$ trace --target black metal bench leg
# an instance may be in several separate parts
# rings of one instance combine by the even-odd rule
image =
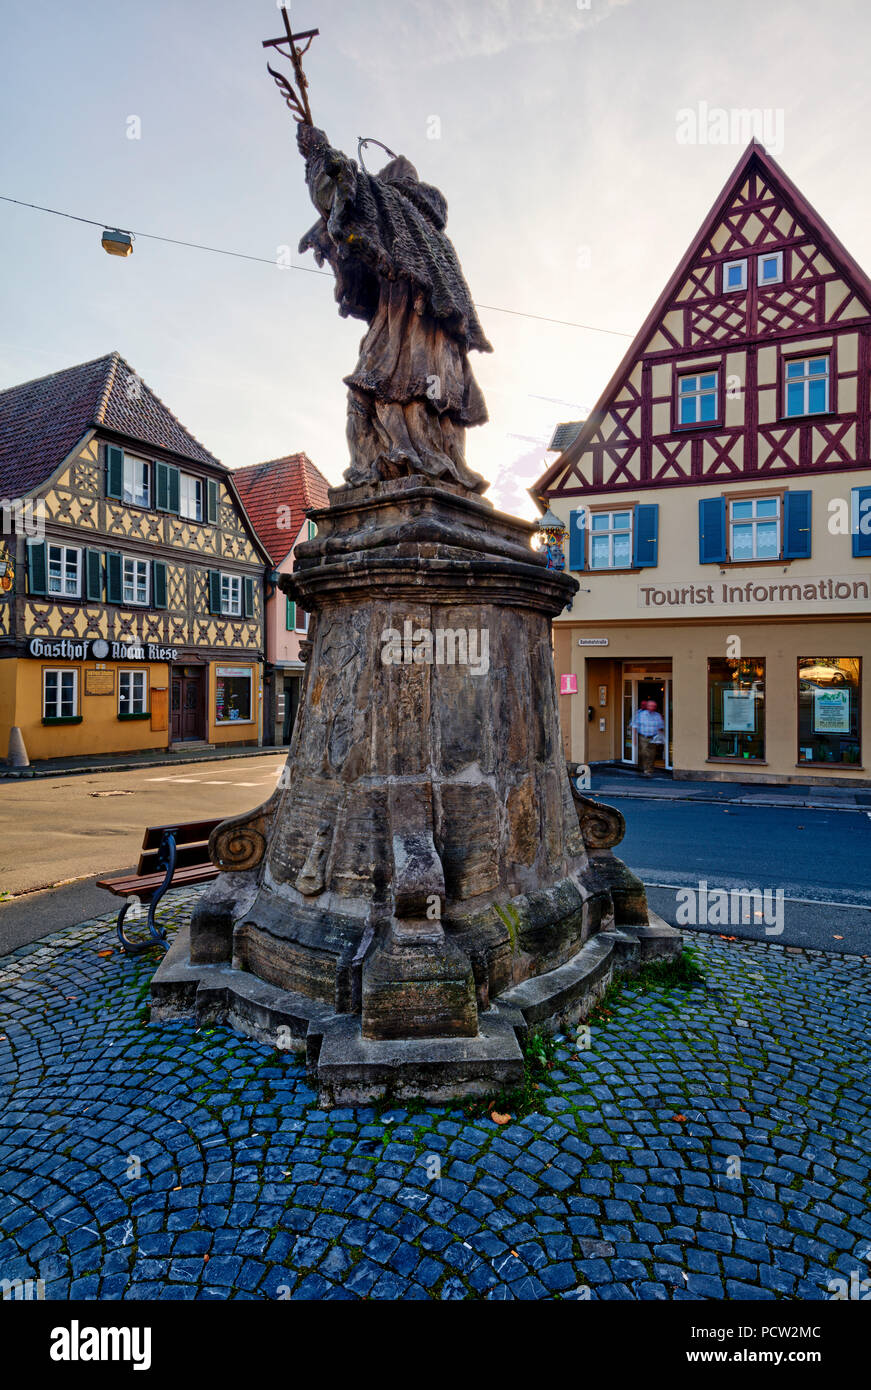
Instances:
[[[119,914],[117,929],[122,948],[129,954],[138,954],[150,949],[157,944],[165,950],[169,947],[165,930],[155,922],[155,912],[158,904],[170,886],[175,872],[177,856],[175,834],[175,830],[166,830],[162,839],[157,864],[166,869],[164,881],[153,894],[150,900],[147,921],[149,938],[141,942],[132,942],[123,931],[123,921],[130,903],[130,898],[126,901]]]
[[[136,955],[150,949],[154,944],[152,940],[138,941],[131,940],[124,931],[124,921],[133,899],[126,899],[120,910],[117,921],[117,933],[120,944],[127,955]]]

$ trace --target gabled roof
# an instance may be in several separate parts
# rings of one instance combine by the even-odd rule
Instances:
[[[785,172],[757,139],[753,138],[744,151],[698,231],[577,436],[529,490],[531,496],[544,509],[548,491],[563,472],[581,457],[591,436],[600,424],[604,410],[626,381],[663,317],[670,302],[676,295],[687,273],[707,243],[750,173],[757,167],[784,203],[819,243],[838,271],[871,309],[871,280]]]
[[[91,428],[104,428],[146,446],[158,447],[184,459],[219,467],[224,467],[186,429],[116,351],[106,356],[0,391],[0,496],[21,497],[46,481]],[[138,390],[130,390],[130,381],[139,382]]]
[[[231,476],[251,523],[274,565],[279,565],[286,557],[298,535],[308,509],[325,508],[328,504],[328,482],[304,452],[232,470]],[[290,506],[290,525],[281,524],[287,515],[279,509]]]

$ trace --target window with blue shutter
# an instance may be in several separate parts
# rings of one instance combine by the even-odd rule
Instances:
[[[213,525],[217,525],[218,521],[219,501],[218,484],[216,480],[212,479],[207,479],[207,510],[206,519],[208,524]]]
[[[658,563],[658,504],[639,504],[635,506],[634,547],[633,563],[635,567],[655,567]]]
[[[122,600],[122,557],[120,553],[110,552],[106,556],[106,597],[108,603],[121,604]]]
[[[704,564],[726,562],[726,505],[725,498],[703,498],[699,502],[699,563]]]
[[[43,596],[47,595],[47,556],[46,543],[43,541],[27,540],[28,592],[32,595]]]
[[[85,574],[86,596],[89,601],[101,602],[103,598],[103,557],[100,551],[87,549],[85,553]]]
[[[784,529],[783,558],[788,559],[810,558],[812,534],[811,528],[812,512],[812,491],[799,491],[787,490],[784,494]]]
[[[167,567],[165,562],[159,561],[152,561],[153,606],[158,609],[167,609]]]
[[[871,557],[871,487],[852,488],[851,510],[852,553],[854,557]]]
[[[569,571],[583,571],[585,567],[585,554],[586,550],[585,537],[585,509],[570,510],[569,517]]]
[[[220,571],[210,571],[208,576],[209,592],[209,612],[213,614],[220,614],[222,611],[221,594],[221,576]]]
[[[113,445],[107,445],[105,450],[106,466],[106,497],[123,500],[124,488],[124,460],[123,451],[120,447]]]

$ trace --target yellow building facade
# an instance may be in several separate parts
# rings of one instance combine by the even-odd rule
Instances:
[[[566,754],[579,764],[637,765],[640,707],[653,699],[664,722],[657,762],[676,776],[740,781],[871,784],[871,626],[871,461],[868,454],[871,393],[871,283],[776,163],[754,141],[743,157],[590,417],[540,480],[533,493],[565,527],[565,558],[581,589],[553,629]]]

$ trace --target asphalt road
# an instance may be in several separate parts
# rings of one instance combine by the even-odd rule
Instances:
[[[835,811],[632,799],[609,793],[604,799],[624,811],[628,832],[617,852],[646,883],[651,906],[670,923],[692,927],[692,922],[677,922],[676,888],[708,885],[710,895],[714,888],[771,890],[769,915],[777,918],[777,892],[782,893],[781,933],[760,921],[701,924],[703,931],[871,955],[871,816],[862,811]],[[12,895],[0,904],[0,953],[114,908],[118,900],[94,886],[97,877],[135,867],[145,825],[240,813],[257,805],[270,794],[285,759],[284,753],[252,758],[23,781],[0,785],[0,892]]]
[[[237,814],[257,806],[270,795],[287,755],[271,753],[264,756],[11,782],[0,784],[0,893],[12,895],[11,900],[0,900],[0,953],[119,905],[117,898],[94,886],[96,878],[136,867],[145,826]]]
[[[709,905],[713,888],[770,891],[768,916],[777,919],[777,891],[782,892],[782,932],[767,930],[765,922],[709,924],[704,928],[721,934],[852,953],[871,954],[871,817],[865,811],[838,811],[638,800],[609,793],[604,800],[620,809],[626,817],[627,833],[617,852],[646,883],[651,906],[672,924],[692,927],[692,922],[678,922],[675,886],[695,888],[697,917],[699,884],[707,883]]]

